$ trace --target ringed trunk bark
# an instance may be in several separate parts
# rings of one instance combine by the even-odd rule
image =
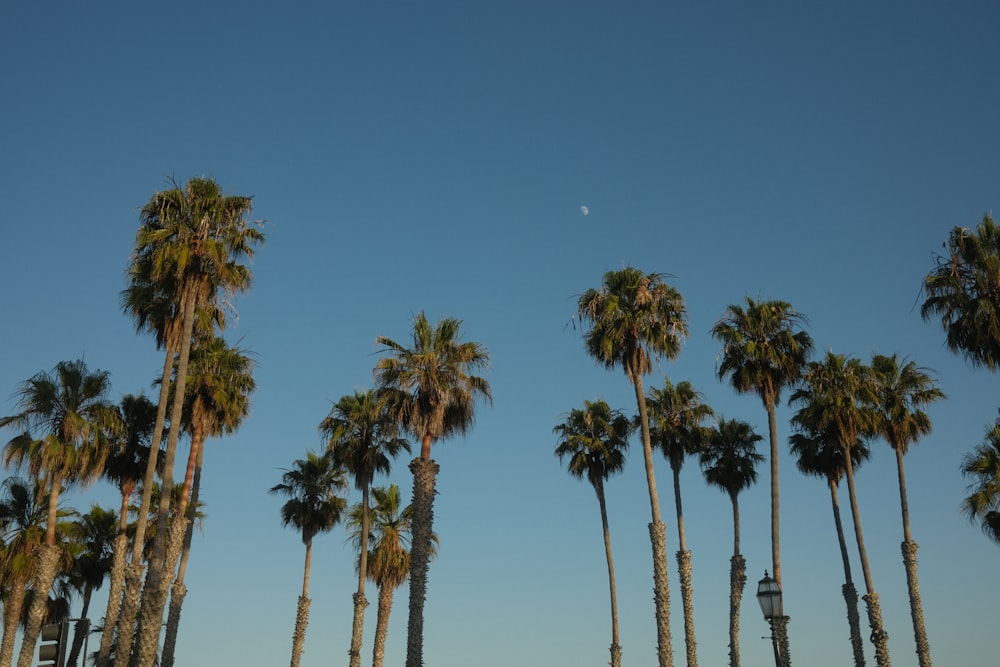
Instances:
[[[293,633],[292,652],[290,667],[299,667],[305,639],[311,600],[301,595],[298,600],[295,628]]]
[[[433,521],[433,503],[435,492],[435,481],[440,466],[433,461],[422,456],[413,460],[409,466],[414,478],[412,509],[412,527],[410,589],[406,667],[423,667],[423,640],[424,606],[426,595],[428,564],[432,547]]]
[[[394,590],[389,586],[380,586],[378,596],[377,625],[373,645],[373,667],[382,667],[384,659],[385,643],[388,627],[388,623],[392,608]]]
[[[746,580],[746,563],[742,555],[736,554],[731,559],[731,565],[730,580],[731,584],[730,597],[730,621],[729,628],[730,642],[729,661],[730,667],[740,667],[739,634],[740,607]]]
[[[47,601],[56,573],[57,565],[59,558],[59,547],[51,544],[45,544],[40,549],[38,565],[32,588],[35,592],[28,614],[27,624],[23,632],[21,647],[17,663],[18,667],[31,667],[34,660],[36,643],[47,612]]]
[[[160,663],[160,667],[174,667],[174,656],[183,602],[187,592],[187,588],[182,581],[175,581],[171,587],[164,644]]]

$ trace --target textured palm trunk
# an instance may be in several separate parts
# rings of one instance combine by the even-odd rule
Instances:
[[[37,640],[47,612],[47,601],[56,573],[57,565],[59,558],[59,547],[54,544],[46,544],[41,547],[36,573],[32,583],[32,588],[35,592],[28,614],[27,624],[23,631],[20,651],[17,663],[18,667],[31,667],[34,657]],[[58,491],[54,490],[52,496],[58,496]]]
[[[114,643],[114,667],[127,667],[129,663],[133,641],[135,634],[135,622],[138,615],[139,603],[139,597],[144,568],[142,563],[133,562],[126,568],[125,581],[125,589],[118,624],[118,631]],[[133,561],[140,557],[141,549],[133,549]]]
[[[843,528],[837,491],[838,485],[837,480],[831,479],[827,481],[831,494],[832,508],[845,577],[845,583],[842,588],[847,608],[847,614],[850,632],[850,638],[855,667],[864,667],[865,661],[858,609],[858,595],[853,583],[846,538]]]
[[[121,606],[122,593],[124,589],[125,571],[127,559],[128,539],[126,533],[120,530],[113,543],[113,556],[107,609],[102,633],[98,651],[98,664],[105,664],[110,654],[114,636],[114,632]]]
[[[779,484],[779,450],[775,404],[777,399],[768,392],[768,396],[764,401],[768,419],[770,451],[770,478],[771,512],[772,566],[773,576],[779,587],[781,587],[782,579],[780,553],[780,507]]]
[[[175,581],[171,587],[163,649],[160,663],[160,667],[174,667],[174,656],[183,602],[187,592],[187,588],[182,581]]]
[[[387,635],[389,618],[392,609],[394,589],[389,586],[383,586],[379,588],[377,617],[376,628],[373,645],[373,667],[382,667],[383,665],[385,650],[385,643]]]
[[[842,447],[846,464],[846,475],[848,483],[849,496],[856,539],[866,587],[866,594],[863,598],[866,604],[871,632],[870,638],[875,647],[876,664],[880,667],[886,667],[890,664],[887,641],[888,635],[884,629],[878,597],[874,589],[864,541],[857,501],[853,470],[853,465],[848,447]]]
[[[644,462],[652,519],[649,525],[653,561],[655,614],[657,633],[657,654],[659,667],[673,667],[673,656],[670,626],[670,605],[665,526],[661,520],[649,428],[648,414],[641,375],[637,373],[627,374],[628,378],[632,382],[636,396],[643,447]]]
[[[423,613],[426,594],[428,565],[432,547],[433,523],[433,505],[436,477],[440,466],[433,461],[422,456],[413,460],[409,466],[414,478],[412,509],[412,533],[409,610],[406,667],[423,667]]]
[[[740,667],[739,633],[740,607],[746,580],[746,566],[745,559],[738,554],[731,557],[730,588],[730,598],[729,631],[730,638],[729,647],[729,661],[730,667]]]
[[[179,567],[171,589],[167,623],[161,659],[160,663],[161,667],[173,667],[176,644],[179,631],[179,625],[183,603],[186,596],[187,589],[184,582],[193,539],[194,526],[197,510],[204,453],[204,440],[198,449],[191,482],[190,501],[187,505],[186,512],[188,521],[184,535]]]
[[[350,656],[350,667],[360,667],[363,636],[364,612],[368,604],[365,594],[365,582],[367,578],[367,567],[369,527],[369,487],[366,483],[362,491],[362,529],[359,560],[359,578],[358,589],[353,596],[354,610]]]
[[[906,573],[912,621],[917,654],[920,667],[931,667],[930,650],[924,620],[917,573],[917,560],[916,555],[918,546],[912,539],[910,532],[910,527],[903,452],[901,447],[894,447],[896,455],[898,480],[900,492],[900,501],[904,533],[904,540],[901,546],[903,561]]]
[[[693,609],[693,595],[691,553],[686,547],[686,542],[680,486],[680,467],[671,464],[679,540],[679,549],[676,553],[681,590],[684,620],[687,667],[697,667],[697,656]]]
[[[21,579],[15,579],[4,582],[9,588],[9,596],[4,600],[3,613],[3,636],[0,642],[0,667],[11,667],[18,624],[23,606],[28,581]]]
[[[80,620],[76,621],[74,628],[74,635],[70,652],[65,662],[66,667],[76,667],[86,637],[90,631],[90,622],[88,618],[89,608],[92,595],[92,588],[88,586],[85,590],[83,598],[82,610],[80,616]]]
[[[610,534],[603,482],[600,478],[595,481],[595,490],[599,502],[609,579],[609,586],[612,623],[612,642],[610,647],[611,661],[611,667],[620,667],[622,650],[619,641],[618,613],[615,574]]]
[[[189,285],[184,293],[184,306],[182,330],[180,342],[169,430],[160,485],[162,489],[156,524],[157,531],[153,539],[152,554],[146,573],[132,659],[130,667],[153,667],[156,657],[167,594],[170,583],[169,575],[177,564],[176,556],[170,563],[168,552],[175,548],[179,556],[183,530],[178,534],[167,525],[170,514],[171,491],[174,485],[174,462],[182,423],[183,403],[192,338],[197,295],[194,286]],[[186,522],[185,518],[178,517],[173,527]],[[164,374],[164,384],[169,376]]]
[[[305,639],[308,622],[309,608],[311,603],[310,599],[304,596],[299,596],[298,601],[295,628],[293,633],[292,652],[290,667],[299,667]]]

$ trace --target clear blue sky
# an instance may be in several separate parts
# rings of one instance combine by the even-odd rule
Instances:
[[[208,443],[203,492],[208,517],[192,555],[177,664],[277,665],[287,661],[303,561],[301,540],[279,524],[280,499],[266,493],[292,461],[320,444],[316,427],[337,397],[372,383],[376,335],[406,340],[414,313],[461,318],[464,336],[490,349],[495,405],[483,408],[469,437],[434,446],[441,467],[435,522],[442,549],[430,572],[424,657],[433,667],[607,664],[611,630],[597,501],[589,487],[571,478],[553,455],[552,427],[587,398],[635,409],[625,375],[595,367],[570,323],[578,295],[624,264],[670,274],[688,303],[690,335],[678,360],[659,365],[646,383],[691,380],[718,412],[767,428],[759,399],[737,395],[714,377],[718,347],[707,332],[726,307],[750,295],[789,301],[808,317],[817,349],[859,356],[898,352],[934,369],[949,399],[930,410],[935,429],[906,459],[928,637],[938,665],[995,666],[996,547],[958,512],[965,485],[957,467],[998,412],[1000,377],[972,369],[944,348],[941,328],[918,317],[919,285],[952,225],[973,225],[999,203],[1000,12],[994,2],[764,3],[451,2],[6,3],[0,11],[0,219],[4,232],[0,253],[0,413],[16,411],[10,396],[23,379],[75,357],[112,372],[115,395],[147,389],[163,362],[150,337],[137,337],[118,304],[140,207],[172,177],[213,176],[227,192],[255,196],[255,217],[268,220],[252,291],[238,301],[239,320],[226,335],[256,352],[259,363],[252,415],[236,436]],[[783,572],[793,660],[814,667],[840,667],[850,661],[837,546],[825,486],[798,475],[787,453],[782,456]],[[655,658],[648,509],[637,442],[625,473],[608,484],[625,665],[652,664]],[[704,485],[696,465],[688,464],[682,478],[701,665],[725,664],[731,531],[728,498]],[[874,443],[875,458],[858,473],[862,518],[895,666],[916,665],[899,545],[902,538],[893,459],[887,445]],[[305,666],[347,662],[354,581],[352,555],[340,530],[316,540]],[[766,483],[743,496],[743,550],[750,568],[742,619],[744,665],[768,665],[773,658],[753,592],[770,559]],[[684,651],[669,468],[659,459],[660,497],[668,528],[676,662]],[[398,591],[386,664],[403,662],[407,591]],[[72,504],[114,503],[114,491],[102,483],[71,495]],[[372,590],[363,655],[368,662],[376,612]],[[402,459],[391,476],[410,497],[409,473]],[[785,408],[778,413],[781,442],[789,435]]]

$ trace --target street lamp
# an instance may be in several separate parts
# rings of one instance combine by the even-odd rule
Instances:
[[[769,623],[771,630],[771,637],[775,658],[776,667],[790,667],[790,661],[787,643],[787,625],[788,617],[784,615],[783,608],[782,593],[777,581],[769,576],[766,570],[764,578],[759,581],[756,596],[764,617]]]

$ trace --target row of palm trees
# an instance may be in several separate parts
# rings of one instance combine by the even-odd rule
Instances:
[[[866,587],[865,599],[877,665],[889,665],[887,639],[865,549],[854,484],[854,468],[868,456],[868,441],[881,437],[896,455],[903,529],[902,555],[907,578],[916,650],[922,667],[931,665],[917,576],[916,545],[911,536],[903,458],[911,445],[932,428],[924,407],[945,396],[926,369],[899,355],[874,355],[870,364],[829,352],[821,361],[809,361],[813,340],[802,328],[808,321],[787,302],[747,298],[744,305],[730,305],[711,331],[723,347],[716,373],[738,392],[758,394],[767,412],[770,438],[772,573],[781,586],[777,406],[785,389],[791,390],[790,404],[799,405],[790,442],[803,472],[825,477],[830,488],[845,567],[844,589],[856,666],[864,663],[857,607],[836,496],[837,484],[846,475],[857,545]],[[621,366],[635,389],[638,413],[631,421],[599,400],[571,412],[567,420],[555,428],[560,440],[555,453],[569,459],[569,472],[592,482],[606,521],[604,481],[622,467],[624,450],[632,428],[641,433],[652,520],[650,524],[660,665],[672,665],[665,532],[659,513],[652,449],[662,451],[672,470],[679,547],[677,554],[684,617],[686,665],[697,665],[691,580],[691,555],[686,543],[679,473],[686,457],[698,453],[709,481],[723,489],[733,498],[735,542],[731,571],[730,665],[739,665],[737,613],[745,579],[745,566],[739,552],[738,492],[754,481],[757,437],[745,422],[721,420],[712,428],[713,411],[688,381],[644,391],[642,377],[651,371],[653,358],[675,358],[686,330],[683,297],[665,282],[665,274],[647,273],[628,267],[605,274],[601,288],[588,290],[579,298],[578,321],[585,326],[584,339],[588,353],[606,368]],[[618,666],[620,658],[610,542],[605,522],[605,542],[612,593],[612,665]],[[774,625],[780,661],[790,665],[786,629],[787,617],[782,610]]]

